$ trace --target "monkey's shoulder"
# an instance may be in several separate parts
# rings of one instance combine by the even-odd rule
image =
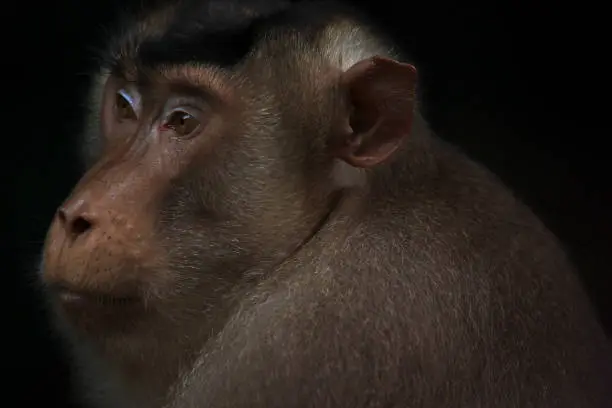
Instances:
[[[485,283],[521,278],[539,287],[544,281],[558,280],[564,282],[573,280],[574,271],[558,239],[523,201],[493,173],[455,149],[445,149],[438,160],[434,157],[435,162],[430,172],[407,176],[392,186],[374,190],[369,197],[365,197],[358,220],[339,247],[351,255],[337,258],[350,263],[352,268],[393,271],[400,276],[438,275],[460,276],[462,280]]]

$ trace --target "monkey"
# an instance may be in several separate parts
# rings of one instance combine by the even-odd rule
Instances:
[[[339,2],[304,1],[189,0],[163,2],[126,18],[103,52],[99,70],[92,75],[87,123],[82,136],[84,174],[54,215],[41,254],[40,280],[53,321],[72,358],[76,399],[90,407],[171,408],[316,407],[603,408],[612,406],[612,350],[564,248],[541,220],[493,173],[432,131],[420,109],[417,68],[382,29],[353,7]]]

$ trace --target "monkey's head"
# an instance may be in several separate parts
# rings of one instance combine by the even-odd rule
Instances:
[[[92,90],[92,114],[86,139],[88,170],[56,213],[49,230],[44,250],[43,279],[58,310],[83,333],[109,336],[140,331],[154,320],[167,319],[169,324],[183,321],[230,301],[236,291],[245,290],[311,238],[332,211],[343,188],[361,183],[371,167],[388,159],[410,131],[413,117],[416,75],[414,67],[379,55],[387,51],[348,21],[330,21],[299,32],[285,27],[274,17],[254,17],[251,11],[231,27],[216,28],[220,20],[209,8],[206,13],[153,14],[132,26],[113,45]]]

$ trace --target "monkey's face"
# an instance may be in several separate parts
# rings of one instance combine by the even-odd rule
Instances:
[[[190,319],[198,319],[197,327],[207,330],[202,320],[220,310],[228,311],[235,298],[270,273],[313,236],[334,207],[343,188],[363,179],[351,170],[374,166],[390,157],[411,129],[416,72],[413,66],[378,57],[367,58],[346,69],[332,66],[316,43],[298,48],[309,55],[297,53],[292,42],[283,46],[271,36],[231,68],[175,60],[172,50],[206,50],[199,41],[184,49],[183,35],[168,36],[170,43],[159,41],[155,34],[149,42],[128,37],[108,63],[108,73],[100,77],[93,94],[94,110],[87,142],[92,158],[89,169],[56,213],[45,243],[42,274],[51,298],[61,314],[82,331],[102,337],[113,333],[147,335],[150,328],[174,332],[177,326],[188,328]]]
[[[295,171],[307,165],[307,157],[294,152],[307,150],[278,142],[281,117],[269,106],[262,106],[261,91],[249,92],[235,85],[231,75],[199,69],[190,83],[198,82],[196,87],[183,86],[190,73],[186,70],[173,73],[167,70],[146,78],[123,78],[111,75],[105,81],[99,96],[97,158],[58,211],[50,226],[44,250],[43,276],[54,304],[58,305],[60,313],[86,332],[138,330],[151,319],[166,316],[170,307],[173,317],[202,312],[232,298],[230,290],[248,272],[254,276],[279,262],[306,239],[327,210],[328,197],[313,188],[312,172]]]

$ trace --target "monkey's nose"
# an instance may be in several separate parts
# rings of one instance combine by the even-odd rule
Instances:
[[[57,217],[61,225],[72,241],[76,240],[81,236],[85,234],[92,229],[95,223],[94,216],[86,211],[86,204],[83,200],[79,200],[76,202],[69,203],[59,208],[57,212]]]

